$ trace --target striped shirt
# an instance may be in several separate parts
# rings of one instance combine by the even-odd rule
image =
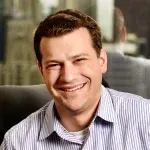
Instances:
[[[72,134],[71,134],[64,129],[55,116],[53,108],[54,104],[54,100],[50,102],[42,108],[29,116],[24,120],[17,125],[13,127],[6,133],[3,141],[1,147],[2,150],[150,150],[150,102],[142,97],[127,93],[120,92],[102,87],[102,94],[98,109],[96,113],[94,118],[89,127],[89,131],[86,138],[84,142],[78,139]]]

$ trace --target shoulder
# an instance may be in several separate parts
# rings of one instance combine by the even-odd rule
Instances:
[[[139,136],[145,138],[149,138],[150,133],[150,100],[146,99],[143,98],[143,97],[128,93],[120,92],[110,89],[108,89],[109,92],[112,99],[113,107],[114,105],[115,113],[117,118],[117,122],[116,123],[117,127],[121,129],[122,133],[132,136],[134,135],[134,137]]]
[[[120,116],[121,115],[124,117],[128,117],[128,119],[130,118],[134,119],[139,118],[146,120],[146,117],[150,122],[150,100],[144,98],[140,96],[128,93],[122,92],[117,91],[112,89],[108,89],[108,91],[112,99],[115,109],[116,113]]]
[[[137,103],[147,107],[150,107],[150,100],[148,99],[146,99],[140,96],[133,94],[125,92],[118,91],[113,89],[107,88],[108,91],[113,100],[115,100],[119,101],[123,103],[128,103],[132,104],[131,103],[135,104]]]
[[[149,66],[150,64],[150,60],[142,57],[136,57],[128,56],[124,56],[124,57],[127,61],[131,61],[129,62],[135,63],[139,65],[145,66]]]
[[[6,133],[4,138],[7,142],[8,139],[10,143],[11,140],[12,143],[16,143],[15,141],[19,142],[21,146],[21,142],[23,144],[22,142],[28,138],[29,135],[30,139],[32,136],[32,140],[38,138],[38,134],[40,130],[41,126],[41,125],[43,122],[45,114],[47,109],[50,104],[49,102],[48,104],[47,104],[43,107],[37,111],[28,116],[27,118],[23,120],[19,123],[11,128],[11,129],[6,132],[8,133]]]

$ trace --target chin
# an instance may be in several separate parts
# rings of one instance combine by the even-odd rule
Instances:
[[[83,111],[84,113],[85,108],[84,107],[78,108],[73,108],[67,107],[68,111],[72,114],[77,115],[82,113]]]
[[[70,102],[69,104],[69,102],[66,104],[65,105],[66,109],[73,113],[77,114],[85,110],[86,108],[86,100],[85,102],[81,104],[81,103],[79,105],[79,101],[74,101],[76,102]],[[81,102],[81,98],[80,101]],[[78,103],[77,104],[77,102],[78,102]]]

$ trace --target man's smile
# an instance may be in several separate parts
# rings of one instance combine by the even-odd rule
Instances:
[[[59,88],[61,90],[67,92],[72,92],[82,89],[85,85],[87,83],[82,83],[82,84],[74,86],[72,86],[68,87],[70,86],[66,87],[68,86]]]

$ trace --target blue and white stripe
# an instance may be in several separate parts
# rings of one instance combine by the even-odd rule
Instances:
[[[97,112],[94,119],[89,127],[89,132],[86,139],[84,143],[68,132],[64,129],[55,116],[53,110],[54,102],[52,101],[36,112],[32,114],[24,120],[17,125],[10,129],[6,134],[1,147],[2,150],[150,150],[150,101],[142,98],[142,97],[131,94],[120,92],[102,87],[102,95]]]

